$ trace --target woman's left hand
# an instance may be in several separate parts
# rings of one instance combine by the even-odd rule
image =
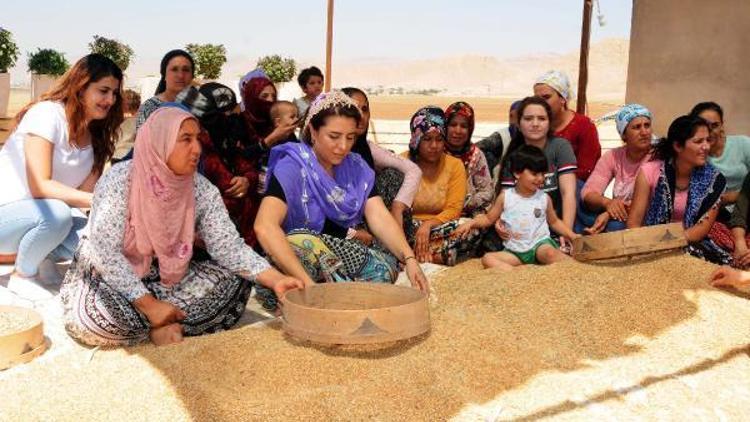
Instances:
[[[432,262],[432,258],[429,246],[429,242],[431,230],[431,225],[427,222],[423,222],[417,230],[415,234],[415,250],[416,256],[419,262],[423,263],[428,262]]]
[[[428,296],[430,291],[429,287],[429,283],[427,278],[424,274],[419,264],[416,259],[407,259],[405,265],[405,271],[411,283],[412,287],[426,293]]]
[[[374,238],[367,230],[363,229],[358,229],[357,231],[356,229],[356,234],[354,235],[354,239],[358,240],[360,242],[369,247],[373,243],[374,239]]]
[[[225,194],[230,197],[236,198],[240,198],[246,195],[250,184],[248,178],[240,176],[234,176],[230,181],[231,186],[225,191]]]
[[[743,288],[750,287],[750,273],[726,266],[722,266],[715,271],[711,276],[710,282],[712,286],[718,287],[722,286],[726,287]]]
[[[278,298],[282,298],[287,291],[299,288],[300,289],[305,288],[305,284],[300,280],[293,277],[284,276],[274,282],[273,289],[274,292]]]

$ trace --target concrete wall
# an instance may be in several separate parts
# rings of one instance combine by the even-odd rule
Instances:
[[[674,118],[689,111],[696,102],[709,100],[716,101],[724,108],[727,134],[750,134],[750,0],[634,0],[631,33],[626,101],[641,103],[650,108],[655,115],[656,134],[663,135]]]

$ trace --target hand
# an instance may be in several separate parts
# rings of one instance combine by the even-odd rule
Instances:
[[[249,181],[246,177],[236,176],[230,180],[231,186],[224,192],[227,196],[235,198],[240,198],[246,195],[249,187]]]
[[[459,225],[454,232],[453,235],[460,238],[464,239],[469,236],[473,229],[473,220],[469,220],[469,221]]]
[[[722,266],[715,271],[711,276],[710,282],[712,286],[718,287],[721,286],[739,288],[743,288],[750,287],[750,273],[726,266]]]
[[[609,221],[610,217],[609,213],[605,211],[597,216],[594,223],[591,227],[584,228],[584,232],[590,235],[599,233],[606,228],[606,226]]]
[[[134,301],[133,305],[146,316],[152,328],[158,328],[184,320],[186,316],[185,312],[176,306],[170,303],[156,299],[153,295],[147,294]]]
[[[498,235],[503,241],[507,241],[511,237],[511,233],[507,228],[502,220],[498,219],[495,224],[494,226],[496,231]]]
[[[432,262],[432,254],[429,247],[429,243],[431,230],[431,224],[428,222],[423,222],[417,230],[415,234],[415,251],[417,260],[421,263]]]
[[[291,136],[296,128],[296,124],[291,124],[289,125],[281,125],[275,128],[263,141],[264,145],[268,148],[272,148],[275,144]]]
[[[273,284],[273,290],[278,298],[283,298],[286,292],[290,290],[297,289],[302,289],[306,287],[304,282],[298,279],[292,277],[282,276],[282,278],[276,280]]]
[[[627,221],[628,213],[628,208],[625,204],[621,199],[611,199],[607,205],[606,210],[610,217],[615,219],[615,220],[623,222]]]
[[[426,293],[428,296],[430,291],[429,287],[429,283],[426,277],[422,271],[420,266],[416,259],[407,259],[405,265],[405,271],[411,283],[412,287]]]
[[[567,254],[569,254],[572,248],[571,242],[565,236],[561,236],[560,238],[559,236],[559,245],[560,245],[559,249],[563,252]]]
[[[358,229],[360,230],[356,230],[356,235],[355,233],[354,238],[362,243],[367,246],[371,245],[374,239],[374,238],[368,231],[363,229]]]
[[[739,242],[735,244],[735,249],[733,254],[736,266],[742,268],[744,268],[750,265],[750,250],[748,250],[747,246],[739,246]]]

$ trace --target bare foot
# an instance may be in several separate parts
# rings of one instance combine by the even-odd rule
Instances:
[[[182,325],[178,323],[174,323],[158,328],[150,330],[149,336],[151,340],[155,345],[159,346],[181,342],[183,338],[182,329]]]

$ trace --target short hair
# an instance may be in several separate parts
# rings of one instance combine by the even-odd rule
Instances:
[[[516,149],[509,157],[511,173],[520,173],[527,169],[533,172],[539,172],[544,173],[548,171],[548,162],[544,153],[540,148],[527,144],[523,144]]]
[[[304,89],[306,86],[309,80],[312,76],[317,76],[324,80],[324,77],[320,69],[316,66],[312,66],[302,70],[298,76],[297,79],[299,86]]]
[[[138,111],[141,103],[141,97],[139,93],[131,89],[125,89],[122,94],[123,98],[123,104],[124,112],[134,114]]]
[[[274,102],[270,109],[270,115],[272,119],[278,118],[284,111],[290,108],[296,111],[297,109],[293,103],[289,101],[281,100]]]
[[[715,102],[711,101],[701,102],[694,106],[689,114],[692,116],[698,116],[705,111],[709,110],[714,111],[719,114],[721,122],[725,121],[724,120],[724,115],[723,110],[721,106]]]

